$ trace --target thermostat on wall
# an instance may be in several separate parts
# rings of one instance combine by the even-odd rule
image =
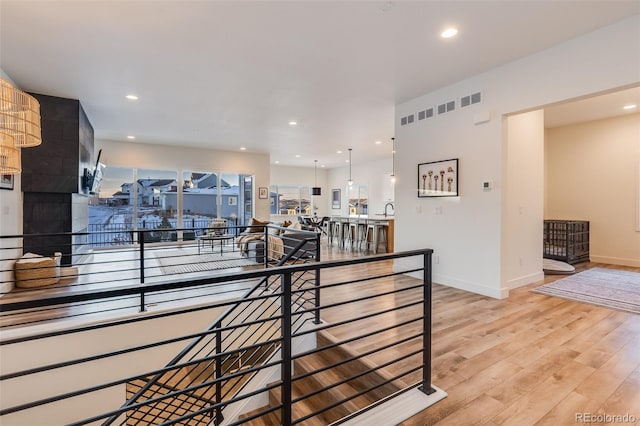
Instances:
[[[482,183],[482,187],[484,191],[489,191],[491,190],[493,186],[493,182],[491,181],[483,181]]]

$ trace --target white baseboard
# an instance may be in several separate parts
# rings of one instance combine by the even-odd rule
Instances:
[[[537,272],[527,275],[509,280],[506,282],[507,291],[513,289],[544,280],[544,271]]]
[[[435,283],[486,296],[499,299],[507,298],[509,294],[509,288],[494,288],[478,283],[462,280],[457,278],[434,272],[431,279]],[[399,272],[422,267],[422,262],[414,258],[402,258],[394,260],[393,272]],[[406,274],[418,279],[423,279],[423,274],[421,271]]]
[[[621,266],[640,267],[640,260],[636,259],[621,258],[604,256],[590,255],[590,262],[604,263],[608,264]]]
[[[422,411],[430,406],[447,397],[447,393],[433,385],[431,386],[437,391],[428,396],[416,388],[400,394],[392,398],[378,406],[344,422],[339,422],[339,424],[349,426],[371,425],[388,426],[396,425],[406,420]]]

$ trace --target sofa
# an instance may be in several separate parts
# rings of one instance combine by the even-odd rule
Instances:
[[[271,243],[280,240],[282,243],[279,248],[272,248],[269,258],[276,258],[290,254],[298,245],[303,240],[314,236],[307,232],[299,232],[291,231],[277,236],[269,236]],[[246,250],[243,254],[259,263],[264,263],[265,247],[265,242],[263,237],[262,239],[249,241],[246,246]],[[316,254],[316,241],[307,241],[292,258],[297,259],[307,259],[314,258]]]
[[[269,258],[279,258],[292,252],[303,239],[307,239],[315,235],[310,232],[302,232],[298,223],[285,222],[281,224],[273,223],[275,226],[268,228],[268,246]],[[254,259],[259,263],[263,263],[265,254],[265,227],[272,223],[252,218],[247,228],[237,237],[236,241],[238,248],[242,254],[249,258]],[[309,241],[302,246],[299,254],[295,257],[302,258],[314,258],[316,251],[316,245],[314,241]]]

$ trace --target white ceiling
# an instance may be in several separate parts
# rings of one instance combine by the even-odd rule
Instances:
[[[312,167],[314,159],[330,167],[345,165],[346,148],[352,147],[355,163],[389,156],[395,104],[552,46],[640,12],[639,1],[397,1],[393,2],[329,1],[63,1],[0,0],[0,66],[23,90],[80,100],[93,125],[96,138],[126,141],[126,135],[136,135],[135,143],[154,143],[235,150],[243,146],[250,152],[271,153],[271,162]],[[456,25],[461,32],[455,39],[441,40],[438,34],[448,25]],[[124,98],[129,92],[140,96],[135,103]],[[298,122],[297,127],[287,125],[290,119]]]

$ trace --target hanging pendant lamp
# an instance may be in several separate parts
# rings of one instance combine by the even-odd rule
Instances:
[[[392,144],[392,172],[390,176],[391,182],[394,183],[395,183],[396,179],[395,174],[395,138],[393,137],[391,138]]]
[[[350,148],[348,149],[349,153],[349,176],[348,185],[351,186],[353,185],[352,172],[352,148]]]
[[[314,160],[314,187],[312,187],[312,195],[317,196],[321,195],[321,187],[318,187],[317,184],[317,164],[318,160]]]

